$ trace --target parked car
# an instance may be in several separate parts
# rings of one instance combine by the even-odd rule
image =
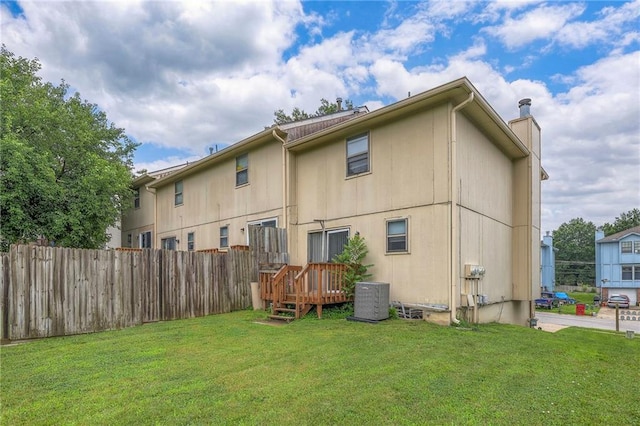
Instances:
[[[553,307],[557,307],[560,303],[558,298],[556,298],[553,292],[545,292],[543,291],[540,298],[535,299],[535,308],[541,308],[552,309]]]
[[[621,308],[629,308],[630,306],[630,301],[627,295],[612,295],[608,300],[607,302],[607,306],[612,308],[616,307],[616,305]]]
[[[576,300],[568,296],[568,294],[564,292],[555,292],[554,296],[559,299],[561,305],[562,304],[575,304]]]

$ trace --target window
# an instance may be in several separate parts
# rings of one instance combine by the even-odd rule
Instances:
[[[621,279],[624,281],[629,281],[633,280],[633,267],[629,265],[624,265],[620,268],[622,269]]]
[[[139,188],[135,188],[134,191],[134,208],[136,209],[140,208],[140,190]]]
[[[146,231],[148,232],[141,233],[139,236],[139,248],[151,248],[152,244],[151,231]]]
[[[633,243],[634,247],[633,252],[636,254],[640,254],[640,241],[634,241]]]
[[[161,245],[162,249],[169,250],[176,250],[177,245],[177,241],[175,237],[168,237],[170,238],[165,238],[161,240]]]
[[[187,234],[187,247],[188,251],[193,251],[195,246],[194,237],[194,232],[191,232]]]
[[[236,157],[236,186],[240,186],[244,185],[248,183],[248,154],[243,154],[243,155]]]
[[[624,281],[640,281],[640,265],[622,265],[621,268],[622,271],[621,278]]]
[[[181,181],[177,181],[179,182],[175,182],[175,204],[176,206],[184,204],[183,203],[183,182]]]
[[[132,234],[130,233],[128,234],[127,235],[127,247],[132,248]]]
[[[351,138],[347,139],[347,176],[351,176],[367,172],[369,171],[369,134],[364,134]]]
[[[632,253],[632,241],[624,241],[620,243],[621,245],[621,253]]]
[[[341,253],[348,241],[349,235],[349,229],[338,229],[328,231],[312,232],[308,234],[308,258],[309,262],[330,262],[337,255]]]
[[[407,235],[408,235],[407,228],[407,219],[401,219],[397,220],[388,220],[386,223],[387,230],[386,231],[387,238],[386,249],[387,253],[393,253],[408,252]]]
[[[229,246],[228,241],[228,226],[222,226],[224,227],[220,227],[220,248],[226,248]]]
[[[265,227],[277,227],[277,218],[270,218],[268,219],[264,219],[255,221],[247,222],[247,225],[257,225]]]

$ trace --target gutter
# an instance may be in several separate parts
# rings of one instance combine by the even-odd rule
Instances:
[[[272,132],[273,137],[278,140],[282,143],[282,213],[284,225],[284,228],[287,232],[287,239],[289,241],[288,229],[288,225],[287,206],[288,202],[287,191],[288,187],[287,183],[287,156],[286,141],[278,135],[274,128]],[[287,242],[287,247],[289,247],[288,241]]]
[[[457,302],[456,298],[457,294],[456,290],[459,274],[457,253],[458,249],[457,232],[459,227],[456,207],[459,203],[457,196],[458,191],[457,187],[456,152],[457,137],[456,120],[456,113],[474,100],[474,92],[470,92],[469,96],[466,100],[454,107],[451,111],[451,145],[449,151],[450,158],[449,159],[449,184],[450,192],[449,196],[450,200],[450,225],[449,234],[451,252],[449,257],[450,261],[450,281],[451,285],[450,302],[450,322],[458,325],[460,322],[456,317],[456,312]]]

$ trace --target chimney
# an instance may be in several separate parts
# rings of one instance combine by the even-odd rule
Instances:
[[[531,99],[529,98],[525,98],[519,101],[520,117],[520,118],[524,118],[530,116]]]
[[[339,96],[336,100],[337,106],[337,110],[340,111],[342,110],[342,98],[340,97]]]

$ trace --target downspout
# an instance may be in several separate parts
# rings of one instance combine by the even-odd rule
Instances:
[[[287,151],[285,145],[286,141],[278,135],[274,129],[272,132],[273,137],[278,140],[282,143],[282,215],[284,224],[284,228],[287,232],[287,247],[289,247],[288,240],[289,240],[288,229],[287,203],[288,199],[287,194],[287,168],[286,155]]]
[[[449,235],[451,251],[450,256],[450,281],[451,285],[450,302],[450,322],[458,325],[460,322],[456,317],[457,296],[456,291],[457,278],[459,274],[457,253],[458,249],[457,233],[459,225],[456,207],[458,203],[457,195],[458,191],[457,187],[456,152],[457,137],[456,120],[456,113],[464,107],[474,99],[474,94],[472,91],[466,100],[454,107],[451,111],[451,146],[449,152],[450,156],[449,160],[450,200],[450,235]]]
[[[157,198],[156,189],[154,188],[149,188],[146,184],[145,186],[145,190],[146,190],[152,194],[154,198],[154,212],[153,231],[152,242],[153,240],[152,248],[156,248],[157,232]]]

